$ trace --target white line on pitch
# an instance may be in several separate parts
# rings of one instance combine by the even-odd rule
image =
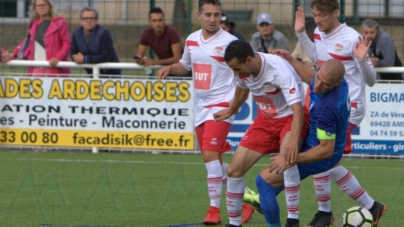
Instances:
[[[9,158],[2,158],[2,160],[17,161],[32,161],[53,162],[76,162],[81,163],[79,162],[86,163],[99,163],[103,162],[108,163],[117,163],[138,164],[172,164],[177,165],[175,164],[192,165],[204,165],[203,161],[199,162],[174,162],[152,161],[142,161],[120,160],[97,160],[75,159],[40,159],[32,158],[34,159],[20,158],[15,158],[17,159]],[[404,170],[401,168],[382,167],[364,166],[354,166],[344,165],[344,167],[350,168],[367,169],[371,168],[372,169],[379,169],[400,170]],[[269,165],[267,164],[255,164],[255,166],[262,166],[264,167]]]

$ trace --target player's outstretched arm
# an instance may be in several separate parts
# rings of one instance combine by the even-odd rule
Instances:
[[[295,15],[295,23],[294,28],[296,33],[300,33],[305,31],[305,18],[304,11],[302,7],[298,7],[296,12]]]
[[[318,63],[316,55],[316,49],[315,45],[310,39],[305,32],[301,32],[303,33],[296,33],[297,36],[304,50],[307,54],[313,63]]]
[[[314,44],[307,35],[305,31],[305,16],[304,11],[302,7],[298,7],[295,17],[295,22],[294,29],[295,27],[295,32],[303,48],[312,61],[317,63],[317,60],[315,54],[315,46]]]
[[[158,79],[161,80],[166,78],[169,74],[180,75],[184,75],[188,73],[189,71],[185,69],[185,68],[182,64],[178,63],[164,67],[159,70],[158,71]]]
[[[246,100],[247,99],[249,94],[249,90],[245,90],[237,86],[236,89],[234,99],[231,101],[228,109],[224,109],[219,111],[214,114],[214,120],[217,121],[225,120],[229,118],[234,114],[237,114],[241,106]]]
[[[364,81],[368,86],[372,87],[376,82],[376,76],[377,74],[373,66],[370,65],[370,60],[368,60],[368,55],[367,55],[371,42],[366,42],[363,37],[358,37],[358,39],[355,44],[354,49],[354,55],[357,60],[359,64],[359,68]]]
[[[280,49],[276,49],[278,50],[272,50],[270,53],[277,55],[283,58],[291,64],[299,76],[305,83],[310,84],[316,73],[316,71],[306,66],[301,62],[296,59],[297,58],[292,57],[291,53],[288,51]]]

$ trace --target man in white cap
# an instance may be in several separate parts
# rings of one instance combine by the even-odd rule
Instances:
[[[274,23],[273,19],[271,15],[267,13],[263,13],[258,15],[257,20],[257,27],[258,31],[252,35],[250,43],[252,47],[255,52],[259,52],[268,53],[268,50],[281,49],[288,50],[289,52],[289,47],[288,40],[285,35],[278,31],[274,29]]]

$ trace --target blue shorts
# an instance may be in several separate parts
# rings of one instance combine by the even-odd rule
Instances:
[[[301,181],[311,175],[313,175],[324,172],[329,170],[338,164],[342,157],[333,157],[335,156],[319,161],[311,163],[299,164],[297,164],[299,170],[300,176]]]

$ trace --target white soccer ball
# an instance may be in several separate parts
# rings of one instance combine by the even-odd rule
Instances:
[[[342,217],[342,227],[373,227],[373,219],[372,215],[368,210],[363,207],[359,206],[354,206],[356,207],[352,207],[345,211],[345,212]]]

